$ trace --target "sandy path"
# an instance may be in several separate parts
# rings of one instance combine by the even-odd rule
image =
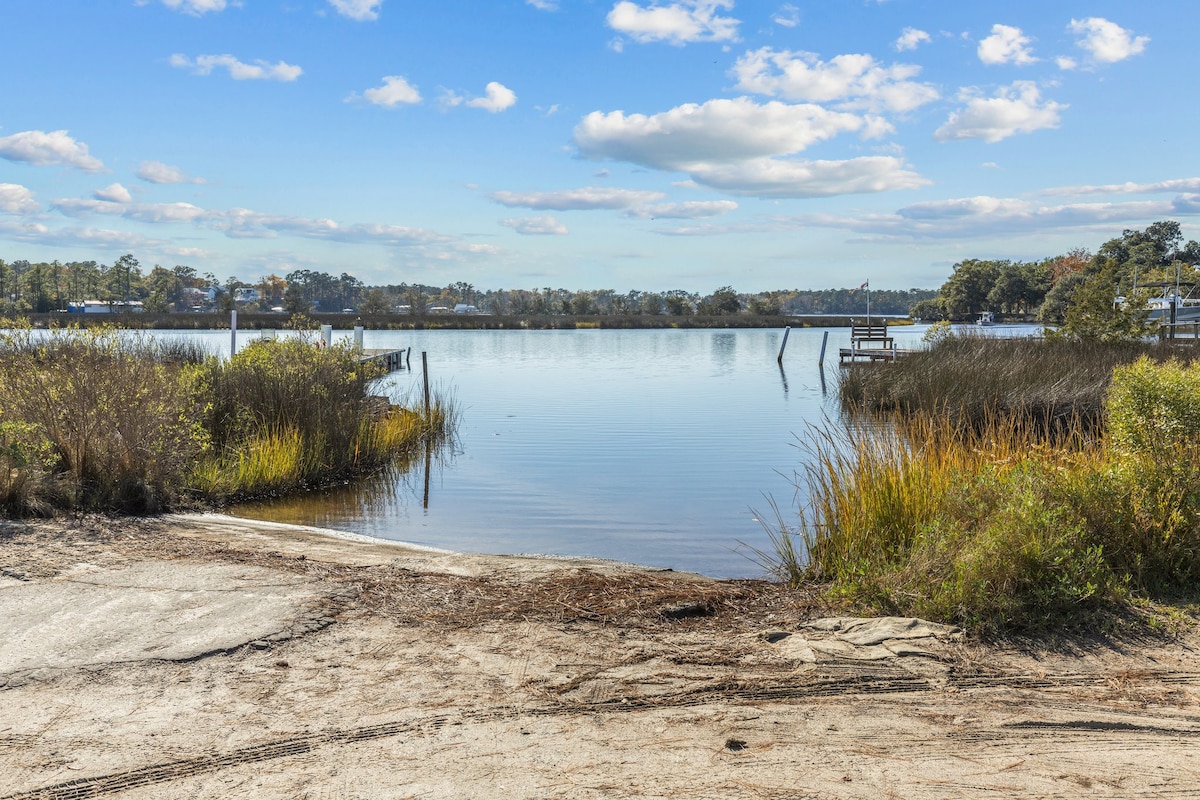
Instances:
[[[0,526],[0,798],[465,798],[750,797],[754,798],[1189,797],[1200,796],[1200,636],[1189,621],[1176,635],[1148,641],[1075,642],[1051,652],[979,646],[943,630],[888,633],[813,622],[833,615],[803,594],[755,582],[719,582],[604,563],[462,556],[338,539],[317,533],[219,519],[171,518],[133,523],[96,522]]]

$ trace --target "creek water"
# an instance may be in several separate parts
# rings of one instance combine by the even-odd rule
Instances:
[[[366,348],[412,348],[413,370],[391,374],[385,390],[396,399],[418,400],[421,381],[421,351],[427,352],[432,385],[453,397],[461,412],[454,444],[407,469],[297,499],[237,506],[230,513],[251,518],[325,527],[456,551],[591,556],[701,573],[715,577],[754,577],[764,574],[751,552],[770,543],[759,517],[773,524],[772,502],[793,522],[799,497],[794,482],[804,463],[796,435],[836,415],[837,347],[848,345],[848,328],[831,328],[824,370],[817,367],[824,328],[791,330],[781,369],[777,361],[783,330],[365,331]],[[190,333],[210,349],[229,351],[229,332]],[[917,347],[925,326],[895,327],[898,347]],[[239,346],[260,334],[242,332]]]

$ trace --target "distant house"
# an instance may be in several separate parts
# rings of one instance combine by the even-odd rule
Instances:
[[[142,301],[115,301],[86,300],[68,303],[68,313],[91,314],[102,314],[128,312],[142,312],[144,308]]]
[[[235,303],[243,303],[258,302],[261,298],[260,292],[257,288],[249,287],[242,287],[234,290],[234,299]]]
[[[455,314],[464,314],[468,315],[477,314],[478,310],[476,306],[463,303],[455,304],[454,311]]]
[[[450,313],[450,309],[445,306],[432,306],[427,309],[428,313],[433,314],[445,314]]]

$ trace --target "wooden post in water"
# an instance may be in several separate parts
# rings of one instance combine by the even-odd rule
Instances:
[[[818,364],[823,367],[829,333],[826,329],[823,334],[822,344],[821,346]]]
[[[361,354],[363,351],[363,343],[364,329],[362,325],[356,325],[353,330],[355,351]]]
[[[782,365],[783,356],[787,343],[790,332],[790,326],[786,326],[784,335],[777,359],[777,362]]]
[[[332,325],[320,325],[320,340],[324,347],[328,347],[332,346]]]
[[[237,309],[231,309],[231,359],[236,352],[237,324]]]
[[[427,351],[422,351],[423,384],[424,392],[424,406],[426,421],[428,422],[431,416],[431,405],[427,355]]]

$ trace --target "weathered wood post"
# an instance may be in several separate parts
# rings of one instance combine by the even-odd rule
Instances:
[[[332,325],[326,325],[320,325],[320,341],[327,348],[332,346]]]
[[[427,352],[423,350],[421,354],[422,359],[423,377],[424,401],[425,417],[427,422],[431,419],[431,407]]]
[[[354,334],[354,346],[356,351],[361,354],[363,351],[363,346],[364,328],[360,325],[356,325],[353,330]]]
[[[231,328],[231,358],[235,355],[236,351],[237,327],[237,309],[231,309],[231,320],[230,324]]]
[[[786,326],[784,335],[777,359],[777,361],[781,366],[790,331],[790,326]]]
[[[823,367],[829,333],[827,329],[823,334],[822,344],[820,350],[819,360],[818,365]]]

